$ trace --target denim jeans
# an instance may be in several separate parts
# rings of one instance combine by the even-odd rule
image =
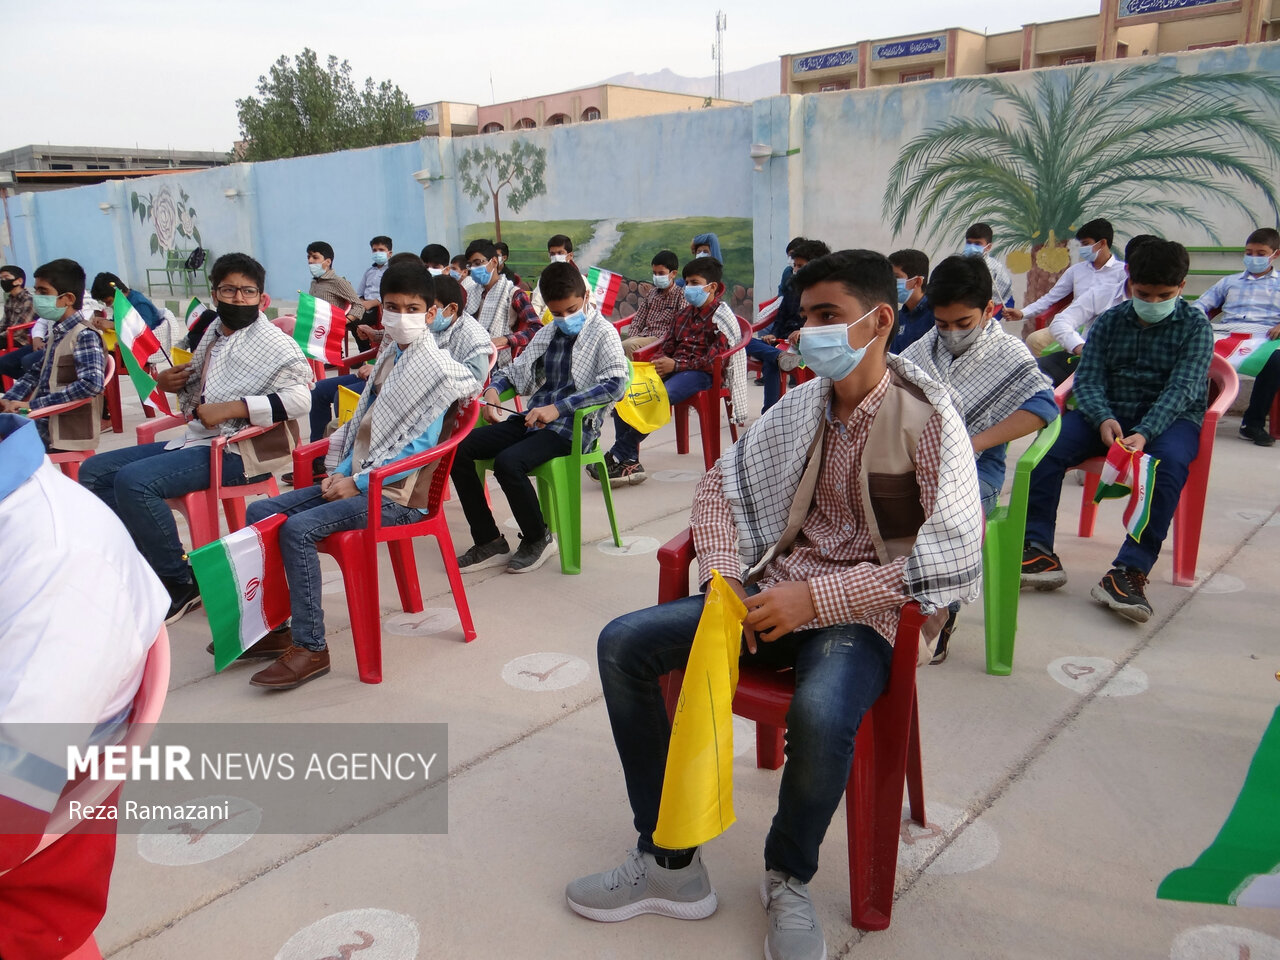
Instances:
[[[1243,416],[1242,425],[1262,429],[1266,427],[1268,416],[1275,398],[1280,389],[1280,351],[1271,355],[1255,379],[1250,402]]]
[[[1185,420],[1176,420],[1166,431],[1145,444],[1145,451],[1160,461],[1157,469],[1148,524],[1139,542],[1126,535],[1113,565],[1134,568],[1147,575],[1155,563],[1167,534],[1189,471],[1189,465],[1199,452],[1200,426]],[[1104,456],[1107,452],[1099,432],[1077,410],[1063,413],[1059,437],[1031,474],[1025,540],[1052,550],[1062,484],[1067,470],[1090,458]],[[1133,424],[1121,424],[1125,434],[1131,432]]]
[[[748,341],[745,352],[748,358],[759,361],[761,365],[761,377],[763,381],[764,402],[762,408],[762,414],[779,401],[781,384],[778,360],[781,353],[776,347],[766,343],[762,340],[754,337]]]
[[[310,441],[314,443],[324,438],[325,429],[336,414],[336,403],[339,386],[345,386],[358,394],[362,393],[367,381],[354,373],[320,380],[315,383],[312,391],[311,406],[309,418],[310,434]]]
[[[84,462],[79,473],[79,482],[100,498],[121,519],[138,549],[159,577],[171,583],[191,583],[191,568],[183,558],[184,552],[172,512],[165,500],[208,488],[210,484],[210,447],[197,445],[167,452],[164,441],[97,454]],[[224,451],[222,466],[223,485],[230,486],[246,483],[240,454]]]
[[[327,650],[322,605],[322,580],[317,543],[332,533],[365,528],[368,520],[368,498],[366,493],[336,501],[324,501],[318,485],[289,491],[272,498],[255,501],[246,508],[246,521],[251,524],[280,512],[289,517],[280,528],[279,544],[290,595],[293,643],[314,651]],[[382,524],[396,527],[422,518],[418,510],[382,499]]]
[[[819,848],[849,779],[856,732],[863,714],[882,693],[888,680],[893,649],[885,639],[866,625],[852,624],[792,633],[769,643],[759,642],[757,654],[742,653],[741,662],[773,667],[794,666],[796,690],[787,714],[786,755],[779,792],[778,808],[765,843],[765,865],[808,883],[817,870]],[[670,731],[660,681],[663,674],[685,667],[705,600],[701,594],[625,615],[606,625],[598,641],[599,669],[614,739],[621,760],[641,850],[661,855],[667,852],[652,843],[664,777]]]
[[[664,383],[671,406],[688,399],[701,391],[709,388],[711,384],[711,375],[701,371],[684,371],[671,374],[664,378]],[[639,460],[639,445],[647,435],[639,431],[620,418],[615,409],[612,415],[615,427],[615,442],[610,452],[617,461],[625,463],[633,463]]]
[[[43,351],[35,352],[29,343],[0,356],[0,376],[7,376],[16,381],[22,378],[27,370],[42,359]]]

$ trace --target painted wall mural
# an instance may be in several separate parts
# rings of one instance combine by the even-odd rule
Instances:
[[[476,209],[482,212],[491,201],[493,214],[493,240],[503,240],[500,202],[504,199],[511,212],[519,213],[530,200],[546,193],[546,150],[523,139],[516,139],[505,152],[496,150],[490,145],[465,149],[457,159],[458,182],[467,197],[478,202]]]
[[[190,251],[201,244],[200,232],[196,224],[196,211],[190,203],[190,195],[180,186],[176,187],[178,195],[175,201],[173,186],[165,182],[157,191],[141,194],[136,191],[130,191],[130,208],[144,226],[150,221],[152,229],[148,242],[151,254],[167,255],[170,250]]]

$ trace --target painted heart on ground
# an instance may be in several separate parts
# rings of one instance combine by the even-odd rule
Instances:
[[[1062,665],[1062,671],[1074,680],[1097,672],[1094,667],[1070,663]]]

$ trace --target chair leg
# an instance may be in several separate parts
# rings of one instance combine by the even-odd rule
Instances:
[[[93,935],[91,935],[84,943],[71,953],[66,955],[65,960],[102,960],[102,955]]]
[[[677,447],[677,454],[687,454],[689,450],[689,406],[688,402],[675,405],[672,410],[672,414],[675,424]]]
[[[244,497],[229,497],[222,500],[223,509],[226,519],[229,532],[234,532],[244,528],[246,524],[246,503]]]
[[[719,399],[715,397],[708,402],[709,391],[705,390],[696,395],[695,402],[699,417],[699,424],[702,440],[705,469],[709,470],[720,457]]]
[[[619,548],[623,546],[616,520],[611,490],[611,486],[607,481],[600,483],[607,512],[614,544]],[[603,461],[597,461],[600,468],[603,473]]]
[[[1084,479],[1078,528],[1078,537],[1083,538],[1089,538],[1093,536],[1097,513],[1097,505],[1093,500],[1098,484],[1099,478],[1097,474],[1086,471]]]
[[[918,702],[918,692],[913,696],[909,737],[907,747],[906,776],[906,784],[911,820],[923,827],[927,825],[924,799],[921,744]]]
[[[1195,470],[1184,487],[1172,521],[1173,545],[1173,584],[1181,586],[1190,586],[1194,584],[1204,513],[1207,477],[1195,477]]]
[[[757,722],[756,727],[756,736],[757,768],[775,770],[782,767],[785,757],[785,728]]]
[[[381,629],[378,574],[374,543],[362,544],[354,548],[339,548],[334,554],[343,572],[345,592],[348,605],[359,678],[364,683],[380,683],[382,679]]]
[[[876,785],[874,781],[875,752],[873,711],[868,711],[863,718],[855,740],[855,752],[845,797],[849,872],[851,918],[853,926],[860,929],[879,930],[888,926],[888,919],[875,909],[876,879],[873,858],[873,849],[876,821]],[[895,830],[894,839],[896,844],[898,834]],[[896,856],[892,865],[896,866]]]
[[[403,611],[407,613],[421,612],[423,608],[420,583],[412,541],[407,539],[387,541],[393,570]]]
[[[554,505],[559,541],[560,559],[562,574],[581,574],[582,539],[581,534],[581,470],[569,468],[577,466],[577,461],[569,457],[561,457],[551,462]],[[608,487],[608,478],[604,477],[603,487]]]
[[[471,642],[477,635],[473,622],[463,582],[448,527],[442,519],[435,535],[460,621],[463,630],[465,642]]]
[[[984,572],[983,595],[986,642],[986,670],[989,675],[1006,676],[1011,674],[1017,625],[1020,585],[1021,544],[1005,543],[1005,525],[1011,522],[1008,517],[988,524],[983,545],[983,566]]]

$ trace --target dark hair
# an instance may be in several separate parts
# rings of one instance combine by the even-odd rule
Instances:
[[[812,260],[793,274],[794,290],[801,292],[821,282],[838,282],[863,305],[871,309],[883,303],[897,307],[896,283],[889,260],[878,252],[862,249],[854,249],[835,252]]]
[[[109,272],[99,272],[94,278],[90,287],[90,294],[93,299],[104,303],[108,297],[113,297],[116,289],[126,294],[130,293],[129,288],[118,276]]]
[[[233,273],[240,273],[255,281],[260,291],[265,291],[265,269],[255,258],[243,253],[229,253],[221,256],[215,260],[209,274],[211,289],[216,289],[226,277]]]
[[[1105,240],[1110,248],[1114,242],[1114,229],[1110,221],[1103,218],[1097,218],[1084,224],[1075,234],[1076,239],[1082,241],[1086,239],[1096,242]]]
[[[26,274],[23,268],[15,265],[0,265],[0,272],[6,272],[11,274],[15,279],[23,281],[25,286]]]
[[[1126,262],[1133,252],[1144,244],[1161,238],[1154,235],[1147,234],[1143,234],[1132,237],[1126,245],[1124,254]]]
[[[989,243],[993,241],[994,237],[993,231],[990,225],[983,222],[973,224],[965,231],[965,239],[968,240],[971,238],[980,240],[984,243]]]
[[[383,235],[373,236],[370,242],[370,246],[379,245],[384,245],[389,251],[394,249],[392,241],[390,237]]]
[[[679,269],[679,261],[677,256],[673,251],[664,249],[658,252],[651,261],[651,265],[659,265],[664,267],[673,272]]]
[[[391,256],[388,260],[388,264],[411,263],[419,265],[423,265],[420,257],[409,252],[405,251]]]
[[[1260,228],[1253,231],[1246,240],[1246,244],[1257,244],[1264,245],[1273,250],[1280,250],[1280,232],[1273,228]]]
[[[437,244],[428,244],[421,249],[420,258],[424,263],[447,264],[451,263],[449,251],[443,245]]]
[[[460,254],[451,258],[450,265],[457,265],[465,271],[467,264],[467,256]]]
[[[798,236],[791,239],[786,246],[785,251],[788,256],[791,256],[795,248],[806,240],[806,238],[802,236]]]
[[[509,245],[504,242],[498,241],[494,244],[496,252],[504,257],[510,257],[510,250]]]
[[[791,250],[791,257],[796,258],[801,258],[807,261],[814,260],[827,255],[831,252],[829,247],[823,242],[818,240],[803,239]]]
[[[432,278],[435,292],[435,300],[445,306],[452,304],[457,307],[457,313],[460,317],[465,308],[466,297],[460,281],[446,274]]]
[[[925,294],[933,308],[961,305],[969,308],[985,309],[992,300],[993,284],[991,273],[984,259],[979,257],[954,255],[946,258],[934,268],[925,289]]]
[[[324,241],[316,241],[309,244],[306,249],[307,254],[318,253],[325,259],[332,261],[334,258],[334,251],[331,245]]]
[[[569,297],[586,295],[586,286],[582,276],[575,265],[565,262],[553,262],[542,270],[538,283],[544,302],[563,300]]]
[[[485,260],[496,258],[496,248],[493,242],[488,239],[481,238],[474,240],[467,246],[463,260],[469,261],[473,254],[479,253],[487,259]]]
[[[927,255],[922,251],[910,248],[905,248],[889,254],[888,259],[892,266],[903,270],[908,279],[919,276],[927,278],[929,274],[929,260]]]
[[[682,271],[682,275],[686,280],[695,275],[701,277],[705,282],[721,283],[723,275],[723,267],[720,261],[713,257],[704,255],[693,260],[686,264]]]
[[[573,242],[569,236],[562,234],[556,234],[549,238],[547,242],[547,246],[548,250],[554,247],[562,247],[569,253],[573,253]]]
[[[1179,286],[1185,281],[1190,265],[1189,254],[1183,245],[1175,241],[1159,239],[1152,239],[1138,246],[1126,260],[1131,283],[1161,286]]]
[[[39,266],[34,272],[34,279],[47,281],[59,295],[71,292],[75,297],[74,306],[78,311],[83,305],[83,294],[86,277],[85,271],[78,262],[67,258],[59,258]]]
[[[390,294],[416,295],[421,297],[428,308],[435,303],[436,295],[433,277],[419,259],[410,255],[411,259],[389,263],[381,278],[380,289],[380,296],[385,299]]]

